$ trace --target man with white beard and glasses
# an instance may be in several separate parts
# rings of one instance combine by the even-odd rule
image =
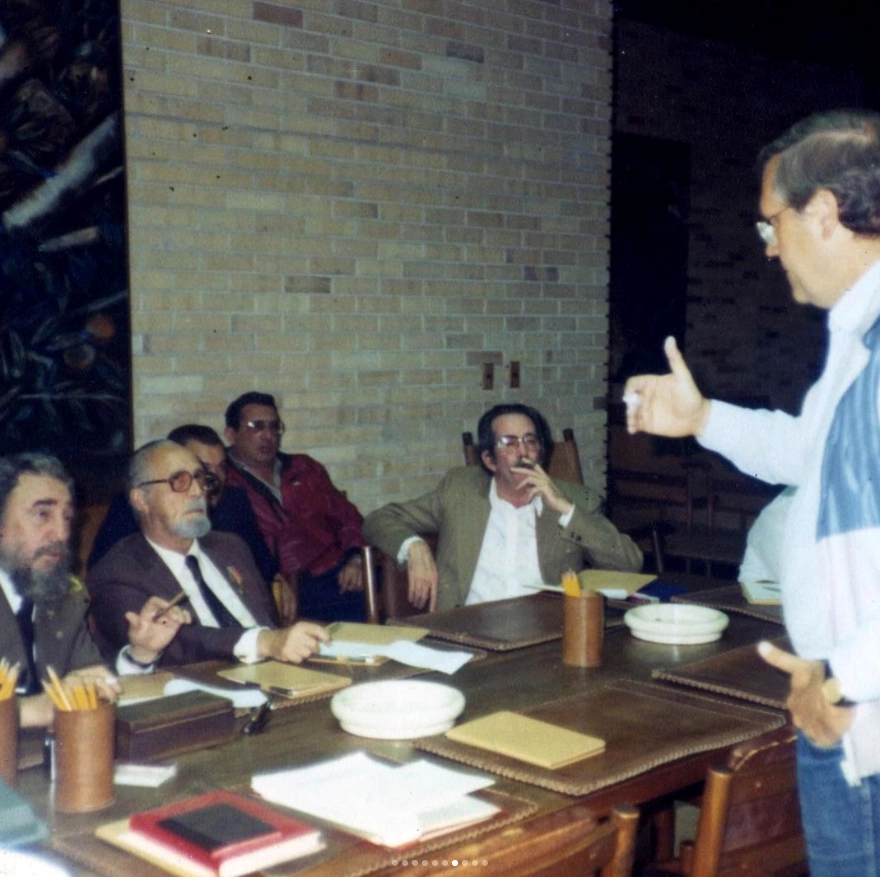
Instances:
[[[129,468],[129,500],[137,516],[140,531],[119,541],[88,574],[87,583],[92,599],[92,610],[105,654],[113,652],[124,638],[125,614],[152,594],[171,601],[182,591],[194,620],[168,645],[158,662],[163,667],[214,659],[236,658],[247,663],[267,658],[299,664],[330,638],[322,626],[304,621],[279,630],[271,595],[242,539],[230,533],[211,532],[205,492],[206,471],[192,451],[166,439],[146,444],[135,453]]]
[[[114,702],[120,692],[117,679],[103,661],[86,623],[88,603],[85,587],[70,574],[71,556],[69,542],[73,513],[73,483],[60,461],[50,456],[33,452],[0,457],[0,656],[19,668],[17,693],[20,697],[20,723],[22,727],[50,726],[53,718],[52,703],[42,691],[41,681],[48,679],[48,667],[52,667],[67,683],[92,682],[104,699]],[[158,656],[190,616],[185,610],[173,607],[158,619],[154,617],[169,604],[165,601],[150,595],[131,605],[122,620],[122,635],[119,648],[111,657],[118,675],[149,672]]]

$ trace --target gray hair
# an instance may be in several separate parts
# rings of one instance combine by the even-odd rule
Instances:
[[[151,470],[151,461],[158,450],[166,447],[178,449],[182,446],[174,441],[167,439],[159,439],[148,442],[136,450],[129,463],[127,477],[127,486],[129,490],[134,489],[143,482],[151,479],[153,474]]]
[[[833,110],[812,115],[800,121],[761,151],[759,159],[762,169],[772,159],[778,157],[773,188],[785,202],[796,210],[803,209],[819,189],[830,190],[837,200],[840,221],[845,227],[858,234],[880,236],[880,114],[859,110]]]

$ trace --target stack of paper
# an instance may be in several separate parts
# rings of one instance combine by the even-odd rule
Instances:
[[[357,752],[307,767],[255,775],[252,779],[252,789],[268,801],[306,813],[375,843],[391,847],[398,847],[486,819],[498,812],[499,808],[469,794],[494,784],[492,777],[436,765],[422,759],[402,765],[389,764],[373,758],[364,752]]]

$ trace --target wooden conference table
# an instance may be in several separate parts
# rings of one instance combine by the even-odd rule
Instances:
[[[423,847],[395,851],[377,847],[332,828],[325,829],[325,851],[269,870],[266,874],[347,877],[369,874],[400,874],[400,862],[406,858],[409,869],[436,875],[461,871],[460,861],[487,860],[512,826],[558,825],[561,819],[605,816],[616,803],[632,803],[647,811],[702,780],[709,765],[722,761],[731,745],[784,724],[785,678],[754,657],[754,642],[783,637],[782,624],[745,605],[735,588],[713,589],[697,591],[693,599],[728,609],[730,625],[718,642],[698,645],[672,645],[644,642],[631,636],[613,609],[608,614],[602,667],[585,669],[562,665],[560,638],[516,647],[516,639],[529,640],[528,619],[540,616],[545,631],[561,620],[561,597],[545,594],[505,603],[509,626],[502,622],[486,640],[469,609],[442,613],[441,635],[471,646],[476,657],[450,677],[435,672],[418,676],[457,686],[468,699],[460,722],[502,709],[528,711],[537,716],[568,718],[608,741],[606,753],[557,772],[532,769],[488,755],[470,761],[468,752],[444,751],[445,737],[419,741],[384,741],[351,736],[339,727],[326,698],[274,710],[263,734],[242,736],[220,746],[178,756],[178,776],[157,789],[117,786],[114,805],[95,814],[68,815],[52,812],[50,783],[43,768],[20,771],[17,787],[53,831],[46,845],[50,855],[63,858],[75,874],[90,877],[160,877],[165,873],[93,837],[97,825],[220,786],[246,792],[252,774],[302,765],[361,749],[394,762],[440,754],[498,774],[493,790],[506,810],[504,818],[442,837]],[[381,667],[348,669],[356,683],[408,671],[391,661]],[[728,697],[729,690],[743,689],[745,696]],[[457,616],[462,616],[462,637],[457,636]],[[681,679],[656,679],[658,671]],[[547,713],[546,703],[561,701]],[[492,875],[487,865],[479,873]]]

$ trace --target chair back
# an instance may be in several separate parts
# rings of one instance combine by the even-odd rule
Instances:
[[[408,601],[408,581],[406,569],[399,568],[394,560],[374,546],[367,545],[361,548],[364,583],[365,615],[367,623],[374,624],[382,623],[387,619],[401,619],[427,611],[415,607]],[[436,555],[436,538],[430,533],[422,536]]]
[[[108,503],[81,506],[75,515],[72,541],[75,559],[73,572],[84,578],[87,567],[87,563],[94,541],[108,510]]]
[[[709,769],[692,854],[682,851],[682,871],[690,877],[768,877],[772,875],[799,875],[809,873],[797,791],[795,752],[796,732],[790,725],[734,747],[725,767]]]
[[[562,440],[555,442],[547,467],[547,470],[551,477],[583,485],[583,475],[577,443],[572,428],[564,428],[562,432]],[[479,449],[474,443],[473,433],[469,432],[462,432],[462,448],[466,466],[480,466],[480,456]]]
[[[587,806],[576,804],[561,810],[523,821],[489,837],[482,837],[456,847],[456,861],[436,862],[430,873],[436,877],[456,877],[461,870],[460,861],[483,860],[489,863],[487,871],[495,877],[631,877],[639,812],[632,806],[618,805],[611,816],[599,822]]]

